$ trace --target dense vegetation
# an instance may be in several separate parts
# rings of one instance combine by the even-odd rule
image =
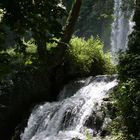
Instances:
[[[140,19],[139,21],[140,13],[140,1],[138,0],[136,2],[136,9],[134,17],[135,25],[133,33],[130,35],[129,40],[128,50],[124,53],[120,54],[120,59],[118,67],[119,79],[119,87],[116,93],[115,94],[115,99],[117,99],[117,102],[119,114],[117,126],[117,134],[119,130],[122,136],[117,139],[132,140],[139,140],[140,138],[140,39]]]

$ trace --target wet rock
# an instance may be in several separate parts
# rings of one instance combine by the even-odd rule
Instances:
[[[73,121],[74,115],[76,115],[72,112],[72,108],[69,108],[69,110],[68,108],[64,114],[64,116],[62,121],[62,125],[61,128],[62,126],[61,130],[65,130],[68,126],[70,126]]]
[[[94,130],[94,132],[93,136],[94,136],[98,133],[99,133],[102,128],[102,127],[104,120],[104,116],[102,112],[101,113],[97,112],[98,113],[93,112],[91,116],[89,116],[89,117],[85,122],[84,126],[86,126],[86,127]]]
[[[104,100],[102,101],[107,101],[111,100],[107,97],[102,99]]]
[[[73,138],[70,140],[82,140],[78,138],[77,138]]]
[[[109,131],[104,129],[104,130],[101,131],[100,134],[101,137],[104,137],[110,134],[110,132]]]

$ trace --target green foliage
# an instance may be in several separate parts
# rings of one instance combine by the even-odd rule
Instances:
[[[12,72],[16,72],[19,71],[20,67],[25,67],[27,65],[31,65],[33,63],[37,62],[37,54],[35,42],[32,38],[31,40],[27,42],[23,41],[23,46],[24,44],[25,49],[24,51],[20,51],[18,50],[17,52],[17,48],[16,46],[13,48],[8,48],[1,51],[0,52],[0,78],[3,78],[1,77],[14,73]]]
[[[68,52],[70,67],[69,69],[70,73],[77,73],[82,75],[83,74],[89,74],[89,73],[94,75],[98,74],[113,73],[115,69],[111,63],[110,58],[110,54],[108,53],[104,53],[103,50],[103,44],[98,37],[96,38],[90,37],[87,41],[83,38],[80,38],[76,37],[72,39],[70,43],[71,44],[69,49]]]
[[[86,130],[86,140],[92,140],[92,137],[88,130]]]
[[[111,140],[126,140],[126,138],[122,132],[120,132],[115,135],[114,136]]]
[[[105,53],[104,53],[103,49],[104,45],[103,44],[100,40],[99,37],[95,38],[91,37],[87,40],[83,39],[85,38],[73,37],[70,42],[70,46],[68,47],[66,57],[65,55],[65,60],[64,67],[66,67],[67,71],[66,70],[66,75],[75,75],[76,77],[81,76],[91,75],[104,74],[111,74],[116,73],[116,69],[114,65],[113,65],[111,61],[111,57],[109,52]],[[53,55],[54,48],[55,49],[57,49],[57,42],[52,42],[54,43],[47,43],[46,46],[50,56],[51,58]],[[30,45],[30,41],[25,44],[28,46],[26,50],[27,50],[30,52],[34,52],[36,49],[35,44]]]
[[[93,38],[92,38],[87,41],[84,40],[84,39],[76,37],[71,40],[71,46],[69,50],[69,54],[72,59],[73,64],[72,67],[77,67],[81,71],[89,72],[92,65],[94,56],[97,55],[101,55],[100,51],[99,51],[102,46],[102,44],[99,44],[98,40],[94,42]],[[98,60],[98,57],[97,58]]]
[[[11,68],[10,63],[11,59],[9,55],[5,53],[0,53],[0,78],[6,75],[11,72]]]
[[[6,10],[5,16],[4,17],[4,21],[8,24],[15,30],[19,33],[23,33],[27,31],[32,31],[33,33],[36,32],[36,33],[42,30],[42,32],[50,34],[52,33],[57,36],[57,35],[60,36],[61,29],[61,25],[58,20],[63,14],[64,16],[64,6],[63,8],[60,4],[60,0],[52,0],[51,2],[49,1],[44,0],[40,1],[32,0],[24,0],[12,1],[8,0],[4,2],[2,1],[0,2],[0,6],[1,8]],[[49,39],[49,36],[47,35],[48,38],[46,39]]]
[[[65,60],[65,65],[67,68],[68,69],[66,73],[69,75],[74,75],[81,76],[102,74],[111,74],[115,73],[115,68],[111,62],[110,55],[110,53],[104,53],[103,48],[103,44],[98,37],[96,38],[94,38],[92,37],[87,40],[86,40],[83,38],[73,37],[70,42],[70,46],[67,51],[67,54]],[[25,48],[24,54],[23,52],[16,51],[16,47],[15,49],[11,48],[10,49],[6,49],[5,53],[9,56],[9,62],[8,66],[12,67],[14,71],[16,70],[22,65],[23,67],[27,65],[37,64],[38,59],[37,58],[37,47],[34,39],[32,39],[26,42],[23,39],[23,42],[22,42]],[[53,48],[56,48],[57,44],[58,43],[55,42],[51,43],[46,43],[46,46],[48,51],[50,55],[51,58],[53,54]],[[6,68],[3,67],[5,70],[6,73],[7,66],[4,67]],[[7,72],[11,72],[13,71],[9,71]]]
[[[65,8],[62,4],[61,0],[50,0],[52,1],[44,0],[39,1],[35,0],[18,0],[10,1],[12,0],[8,0],[4,1],[0,1],[0,10],[1,8],[4,12],[3,13],[3,17],[1,23],[2,24],[6,27],[7,27],[14,33],[16,37],[14,38],[16,43],[17,51],[21,52],[19,53],[24,53],[26,45],[23,44],[22,39],[24,37],[26,37],[26,40],[31,40],[29,39],[34,38],[35,42],[36,42],[38,55],[39,60],[43,61],[46,56],[46,42],[52,42],[54,37],[56,38],[60,38],[62,36],[63,32],[61,20],[62,17],[65,16]],[[3,41],[1,35],[2,37],[2,33],[0,33],[0,43]],[[0,18],[1,20],[1,16],[0,14]],[[14,47],[16,46],[11,46]]]

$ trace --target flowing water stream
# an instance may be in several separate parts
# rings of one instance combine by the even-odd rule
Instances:
[[[111,120],[105,115],[101,109],[101,106],[103,102],[103,99],[108,97],[109,95],[109,91],[117,85],[117,81],[115,77],[116,76],[108,76],[104,75],[104,76],[91,77],[77,81],[71,83],[64,87],[63,91],[60,94],[60,98],[58,102],[50,103],[46,103],[42,105],[40,105],[34,109],[30,117],[28,122],[28,126],[26,127],[24,132],[21,136],[21,140],[71,140],[74,138],[79,138],[79,140],[86,140],[87,131],[93,136],[96,134],[100,134],[103,130],[104,125]]]
[[[133,8],[130,8],[130,4],[126,2],[125,3],[125,7],[124,4],[123,0],[114,0],[114,21],[112,25],[111,43],[111,51],[113,56],[121,50],[124,51],[127,49],[128,39],[129,34],[133,31],[134,22],[132,21],[134,13],[134,12]]]

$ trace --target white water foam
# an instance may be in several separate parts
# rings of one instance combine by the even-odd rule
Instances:
[[[113,77],[103,75],[105,76],[97,76],[96,78],[90,77],[81,81],[77,81],[77,82],[81,82],[82,85],[76,93],[73,93],[73,95],[62,100],[57,102],[51,103],[46,103],[43,105],[41,105],[34,109],[30,117],[28,122],[28,126],[25,128],[24,132],[21,136],[21,140],[72,140],[72,138],[78,138],[81,140],[85,140],[87,131],[91,134],[93,134],[95,130],[93,129],[95,128],[89,129],[85,124],[88,119],[93,113],[93,111],[95,115],[98,113],[102,113],[98,111],[100,111],[101,103],[103,102],[103,98],[107,97],[108,96],[108,92],[117,85],[117,80]],[[69,87],[72,85],[74,86],[74,83],[69,83],[71,84],[67,85],[61,93],[70,94],[67,92],[71,92]]]

